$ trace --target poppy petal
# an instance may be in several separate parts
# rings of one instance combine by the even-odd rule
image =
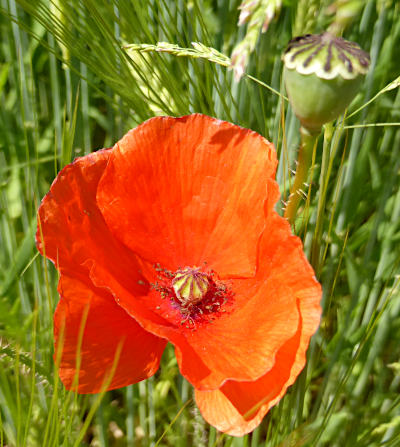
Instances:
[[[278,291],[274,285],[269,289],[270,282],[254,284],[251,296],[246,291],[238,300],[237,307],[231,312],[224,314],[211,323],[205,324],[193,330],[182,325],[156,315],[149,319],[145,312],[151,312],[152,299],[151,294],[142,298],[134,297],[106,272],[95,266],[91,272],[91,280],[99,287],[107,287],[118,298],[117,302],[148,331],[165,338],[175,345],[177,359],[181,372],[193,386],[199,389],[218,389],[227,379],[246,380],[254,380],[261,376],[274,365],[276,352],[288,338],[294,334],[298,325],[299,316],[292,290],[281,285]]]
[[[292,234],[288,222],[273,211],[267,216],[266,229],[262,236],[259,249],[258,268],[255,278],[232,280],[231,287],[234,293],[234,309],[218,318],[213,323],[186,334],[187,341],[205,364],[214,374],[213,383],[210,377],[200,383],[194,382],[191,376],[194,366],[181,372],[198,389],[212,389],[218,379],[233,379],[239,381],[248,381],[258,379],[273,367],[276,353],[287,340],[294,336],[298,327],[299,315],[296,302],[304,296],[313,295],[313,304],[307,311],[305,318],[309,319],[314,328],[318,326],[320,315],[319,303],[321,296],[321,289],[303,252],[301,240]],[[270,189],[272,196],[274,189],[271,185]]]
[[[205,262],[222,277],[254,277],[258,242],[265,225],[263,209],[266,196],[265,191],[267,180],[274,175],[277,162],[273,145],[255,132],[203,115],[196,114],[180,118],[160,117],[153,118],[132,130],[114,147],[97,192],[97,198],[100,210],[113,234],[144,259],[152,263],[159,263],[172,271],[180,267],[200,265]]]
[[[288,242],[293,247],[289,257],[298,257],[300,261],[293,269],[287,279],[289,284],[294,284],[300,276],[305,280],[304,289],[297,291],[298,307],[301,316],[296,334],[279,349],[273,368],[262,377],[254,381],[243,382],[227,381],[219,390],[207,391],[196,390],[195,395],[197,404],[205,419],[212,425],[222,431],[234,436],[242,436],[254,430],[271,407],[277,403],[285,393],[288,387],[292,385],[304,366],[306,359],[306,352],[311,337],[318,328],[321,311],[319,304],[321,296],[321,288],[318,282],[313,278],[312,271],[303,254],[300,241],[292,235]],[[289,227],[287,221],[282,227]],[[307,272],[309,277],[307,281]]]
[[[114,389],[138,382],[151,376],[157,371],[162,353],[165,347],[166,341],[147,332],[121,308],[116,304],[114,298],[106,290],[97,288],[90,283],[83,275],[79,278],[64,274],[60,278],[58,289],[61,297],[56,310],[54,321],[55,343],[55,358],[57,358],[58,347],[62,348],[59,373],[61,379],[67,389],[72,389],[81,393],[96,393],[106,389]]]
[[[115,298],[117,303],[145,329],[155,335],[166,339],[179,348],[177,354],[178,364],[188,365],[188,368],[193,368],[193,384],[214,377],[214,373],[205,365],[194,350],[187,341],[182,332],[182,327],[172,322],[153,311],[151,307],[155,307],[151,299],[152,294],[148,290],[147,285],[142,285],[143,292],[141,296],[133,294],[111,275],[108,271],[97,264],[93,264],[90,273],[90,278],[97,287],[107,289]],[[219,378],[215,386],[213,378],[213,387],[215,388],[221,383]],[[183,358],[179,349],[186,354]]]
[[[115,377],[109,387],[114,388],[141,380],[154,373],[158,366],[159,358],[154,358],[154,353],[160,356],[166,341],[148,333],[139,326],[137,322],[115,303],[115,298],[107,290],[95,288],[89,278],[90,271],[97,265],[102,267],[117,281],[122,282],[131,292],[140,294],[142,289],[139,284],[141,277],[135,255],[115,238],[108,229],[96,203],[96,192],[99,179],[103,173],[110,154],[110,150],[102,150],[77,159],[61,171],[53,183],[49,192],[42,201],[38,214],[37,246],[41,253],[53,261],[61,274],[60,293],[65,296],[60,300],[54,317],[56,338],[59,338],[60,329],[65,324],[66,337],[60,372],[60,376],[67,387],[72,387],[73,378],[76,373],[76,349],[79,326],[84,314],[87,310],[85,306],[90,302],[90,312],[87,317],[84,342],[87,349],[82,355],[82,364],[80,370],[78,391],[83,392],[96,392],[100,389],[105,370],[112,365],[116,349],[124,338],[128,336],[130,340],[124,342],[121,353],[124,357],[118,365]],[[127,361],[132,354],[134,360]],[[106,356],[102,360],[103,349]],[[76,298],[72,294],[73,289],[76,293]],[[135,364],[134,356],[139,360]],[[102,338],[103,333],[109,337]]]
[[[280,284],[279,288],[271,281],[266,280],[252,295],[241,286],[241,302],[232,313],[228,312],[208,325],[186,333],[186,340],[204,363],[213,373],[213,377],[209,377],[201,383],[195,383],[191,377],[195,366],[189,365],[186,370],[181,369],[182,374],[198,389],[212,389],[229,379],[242,380],[254,380],[260,377],[274,366],[276,353],[283,343],[295,333],[298,325],[299,315],[296,308],[296,300],[291,289]]]
[[[119,304],[145,328],[156,335],[166,338],[175,345],[177,358],[182,374],[198,389],[217,389],[228,379],[245,381],[254,380],[262,376],[274,366],[276,354],[283,344],[294,335],[298,327],[299,313],[297,307],[297,300],[311,293],[314,298],[313,307],[308,310],[310,322],[317,328],[320,315],[319,303],[321,290],[305,257],[300,239],[292,235],[288,222],[273,211],[267,216],[267,228],[262,237],[259,249],[258,271],[255,277],[248,279],[235,279],[226,282],[234,291],[233,305],[225,314],[216,316],[215,321],[198,327],[193,330],[180,325],[160,316],[158,321],[146,317],[143,312],[155,310],[157,304],[152,293],[143,298],[134,297],[118,285],[107,272],[94,269],[91,273],[94,283],[99,286],[109,286],[118,298]],[[159,298],[158,304],[168,309],[168,303]],[[274,184],[270,186],[271,195],[277,197]]]
[[[110,154],[110,150],[100,150],[84,157],[78,158],[72,163],[64,167],[54,181],[48,194],[44,197],[38,212],[37,246],[40,252],[55,263],[57,268],[72,267],[78,267],[91,256],[91,251],[98,252],[98,241],[93,236],[104,232],[104,222],[98,210],[94,200],[99,179],[103,172]],[[98,231],[93,230],[98,227]]]
[[[94,263],[101,265],[120,281],[125,281],[127,287],[134,293],[141,293],[138,283],[141,278],[135,255],[115,238],[109,230],[97,206],[96,195],[99,180],[107,164],[111,150],[102,150],[77,159],[72,163],[63,168],[54,181],[48,194],[44,197],[38,212],[38,228],[36,238],[39,251],[54,262],[56,266],[61,272],[66,269],[71,272],[88,273]]]
[[[253,382],[240,382],[228,381],[219,390],[205,391],[195,390],[195,396],[196,402],[205,420],[219,430],[233,436],[242,436],[252,431],[258,426],[269,409],[276,404],[287,388],[291,369],[286,366],[294,363],[301,336],[297,332],[294,337],[285,343],[278,351],[275,366],[262,377]]]

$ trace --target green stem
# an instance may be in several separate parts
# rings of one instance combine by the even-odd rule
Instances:
[[[312,156],[318,139],[319,133],[311,133],[302,126],[300,129],[301,140],[299,150],[297,167],[293,184],[290,190],[290,196],[286,207],[284,216],[288,219],[291,224],[293,224],[296,217],[297,210],[299,206],[301,198],[303,194],[304,183],[306,183],[308,179],[308,175],[312,160]]]
[[[317,215],[314,234],[313,236],[311,248],[311,263],[318,276],[320,263],[320,250],[322,235],[326,198],[328,187],[329,178],[332,166],[333,156],[331,159],[331,149],[330,149],[333,133],[333,128],[332,123],[325,124],[322,159],[319,186],[319,193],[317,209]]]

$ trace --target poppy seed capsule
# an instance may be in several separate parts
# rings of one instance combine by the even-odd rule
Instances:
[[[199,268],[194,268],[186,267],[185,269],[179,270],[172,281],[172,285],[178,300],[184,308],[200,302],[207,292],[209,287],[209,282],[206,274],[202,273]]]
[[[322,125],[335,119],[342,113],[354,98],[359,88],[361,82],[369,67],[370,61],[369,55],[360,48],[358,44],[333,35],[327,31],[322,34],[297,37],[291,40],[282,58],[284,62],[284,74],[285,84],[291,105],[302,126],[312,133],[319,133]]]

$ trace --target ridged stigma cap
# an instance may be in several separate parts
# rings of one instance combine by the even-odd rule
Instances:
[[[358,44],[333,35],[327,31],[321,34],[297,37],[290,41],[282,58],[284,62],[284,76],[286,88],[292,108],[304,127],[312,133],[318,133],[321,129],[322,125],[337,118],[346,108],[355,96],[359,88],[360,84],[370,65],[370,57]]]

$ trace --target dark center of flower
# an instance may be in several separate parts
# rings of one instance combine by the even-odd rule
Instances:
[[[204,271],[199,267],[184,267],[172,272],[156,264],[155,269],[158,274],[156,283],[151,286],[159,293],[163,300],[168,299],[170,304],[167,308],[179,310],[180,320],[180,324],[185,324],[186,327],[195,328],[197,324],[212,322],[217,316],[226,311],[226,306],[233,297],[233,293],[225,283],[217,279],[215,272],[211,271]],[[165,308],[163,304],[156,307],[160,312]]]

